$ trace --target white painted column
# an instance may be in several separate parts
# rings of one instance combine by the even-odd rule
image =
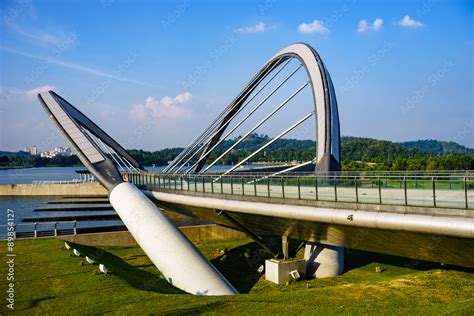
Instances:
[[[307,272],[308,277],[324,278],[333,277],[342,274],[344,266],[344,248],[330,245],[313,242],[307,242],[305,249],[305,253],[304,257],[306,262]]]
[[[133,184],[125,182],[118,185],[110,191],[110,202],[134,238],[150,259],[168,281],[172,285],[189,293],[199,295],[227,295],[238,294],[238,292],[222,275],[200,252],[166,215],[162,212],[137,188]]]

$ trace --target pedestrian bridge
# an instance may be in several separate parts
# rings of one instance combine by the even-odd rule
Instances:
[[[446,173],[375,173],[359,172],[331,174],[309,174],[287,175],[268,179],[262,174],[253,174],[222,176],[218,174],[201,176],[183,175],[170,175],[148,172],[127,174],[128,179],[135,184],[160,207],[189,216],[202,218],[236,229],[246,228],[259,235],[274,234],[301,240],[312,240],[332,245],[409,257],[419,260],[426,260],[470,267],[474,267],[474,178],[470,172]],[[220,211],[225,211],[227,216],[222,216]]]
[[[474,177],[470,171],[413,173],[407,172],[341,172],[340,124],[335,89],[330,75],[318,53],[307,44],[297,43],[283,49],[271,58],[251,79],[239,94],[200,134],[196,133],[194,140],[159,173],[148,171],[125,149],[86,116],[62,97],[51,91],[38,95],[43,108],[84,165],[108,191],[111,204],[138,243],[170,283],[190,293],[208,295],[236,294],[236,290],[196,249],[157,206],[170,211],[197,217],[243,231],[283,264],[291,264],[288,243],[289,237],[305,242],[305,273],[319,277],[335,276],[343,271],[344,249],[358,249],[413,258],[412,264],[416,266],[419,259],[474,268]],[[303,140],[310,136],[315,149],[308,154],[300,156],[305,159],[290,164],[248,170],[249,163],[265,161],[267,151],[286,147],[291,139]],[[263,143],[244,145],[255,133],[267,132],[271,135]],[[282,245],[267,245],[261,236],[267,234],[282,236]],[[221,165],[231,161],[231,166],[216,173],[216,166]],[[295,159],[285,156],[286,161]]]

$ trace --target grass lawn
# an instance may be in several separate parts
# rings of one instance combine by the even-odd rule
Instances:
[[[224,274],[242,294],[237,296],[209,297],[188,295],[168,285],[140,248],[136,247],[105,247],[101,249],[77,245],[77,249],[105,264],[112,273],[105,275],[98,273],[98,265],[87,265],[84,258],[76,257],[64,248],[62,240],[48,239],[17,240],[15,244],[15,312],[19,314],[92,314],[103,313],[126,314],[256,314],[266,315],[277,314],[417,314],[434,315],[443,314],[474,315],[474,273],[457,269],[439,269],[437,265],[389,256],[376,255],[358,251],[349,251],[346,255],[346,272],[337,278],[305,281],[283,286],[276,285],[265,280],[256,270],[263,262],[265,257],[251,240],[245,238],[225,241],[211,241],[196,244],[201,250]],[[5,300],[7,287],[6,243],[1,241],[0,291],[2,295],[0,314],[8,313]],[[253,252],[253,259],[248,262],[242,254],[247,248]],[[228,258],[224,263],[220,259],[224,248],[229,249]],[[376,273],[375,266],[381,266],[384,272]]]

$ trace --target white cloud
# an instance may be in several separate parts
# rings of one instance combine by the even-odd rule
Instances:
[[[324,26],[324,22],[323,22],[319,20],[315,20],[311,23],[303,23],[298,26],[298,32],[305,33],[312,33],[327,34],[331,31],[326,27]]]
[[[409,18],[411,17],[407,15],[401,19],[398,23],[399,26],[406,27],[416,28],[420,28],[425,26],[425,24],[419,21],[413,20],[415,19]]]
[[[378,31],[382,28],[383,24],[383,19],[378,18],[374,20],[372,24],[370,24],[364,19],[365,20],[360,20],[358,26],[358,32],[366,32],[370,30],[377,31]]]
[[[256,25],[252,26],[241,27],[237,29],[235,29],[235,32],[244,33],[254,33],[263,32],[267,30],[266,24],[262,22],[258,22]]]
[[[149,117],[156,119],[169,119],[173,120],[190,118],[192,114],[192,110],[179,106],[182,104],[188,102],[192,99],[192,94],[188,92],[184,92],[175,96],[175,97],[166,96],[159,100],[154,97],[150,96],[146,99],[145,104],[137,104],[133,105],[129,113],[129,116],[136,121],[145,121]]]
[[[35,97],[37,94],[50,91],[51,90],[56,90],[56,87],[54,86],[46,85],[44,86],[38,87],[30,90],[26,92],[26,95],[30,97]]]
[[[377,20],[376,18],[372,24],[372,27],[374,31],[379,31],[382,27],[383,23],[383,19],[377,18]]]
[[[13,48],[5,47],[0,45],[0,50],[6,51],[14,54],[37,60],[58,66],[71,69],[77,70],[99,76],[117,80],[125,82],[133,83],[139,85],[152,87],[150,83],[127,78],[108,73],[86,66],[65,61],[51,57],[45,57],[32,54],[21,51]]]
[[[358,26],[358,32],[364,32],[368,31],[369,27],[369,26],[366,20],[360,20]]]

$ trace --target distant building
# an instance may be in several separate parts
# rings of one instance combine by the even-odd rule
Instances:
[[[37,147],[36,146],[33,146],[29,147],[24,148],[24,150],[22,151],[27,152],[32,155],[36,155],[38,154],[37,149]]]
[[[60,147],[55,147],[54,150],[46,151],[42,152],[40,156],[44,158],[51,158],[59,156],[65,156],[63,157],[70,156],[73,154],[73,153],[71,149],[67,147],[68,148]]]

